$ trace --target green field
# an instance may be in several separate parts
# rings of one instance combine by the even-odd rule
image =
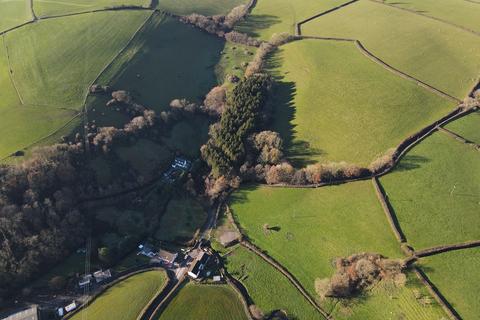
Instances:
[[[427,320],[448,320],[447,316],[443,311],[441,307],[429,294],[426,288],[418,279],[415,275],[409,274],[407,278],[407,282],[405,286],[397,286],[393,283],[389,282],[381,282],[365,295],[361,297],[345,303],[340,302],[336,307],[333,313],[334,319],[345,320],[383,320],[387,319],[396,320],[404,319]]]
[[[13,76],[25,104],[39,106],[52,106],[78,110],[82,105],[89,86],[99,73],[116,55],[126,44],[135,31],[151,13],[144,11],[122,11],[120,12],[103,12],[42,21],[23,27],[7,34],[5,38],[5,42],[9,52]]]
[[[166,241],[187,242],[191,240],[206,220],[207,214],[198,202],[192,198],[186,195],[178,195],[170,201],[165,212],[161,218],[160,225],[155,236],[158,240]]]
[[[168,305],[166,309],[157,320],[176,320],[180,319],[185,320],[196,320],[200,319],[217,320],[242,320],[247,319],[245,312],[239,298],[233,289],[227,286],[222,286],[218,285],[206,286],[188,284],[179,291],[179,292]]]
[[[242,66],[249,62],[253,59],[253,55],[255,54],[256,48],[246,46],[237,44],[236,43],[226,42],[225,46],[222,52],[221,58],[215,67],[215,71],[218,81],[221,84],[225,82],[225,84],[229,90],[231,88],[235,85],[231,83],[227,79],[229,75],[234,75],[242,79],[246,68]]]
[[[31,11],[27,1],[23,0],[0,0],[0,32],[4,31],[11,28],[26,22],[32,19]]]
[[[91,319],[114,320],[135,320],[142,310],[154,296],[162,290],[167,281],[167,277],[164,271],[148,271],[130,277],[118,283],[103,293],[89,306],[76,314],[70,319],[75,320],[84,319],[84,316]]]
[[[429,278],[463,319],[476,319],[480,313],[480,303],[478,297],[478,289],[480,286],[480,274],[478,271],[480,267],[480,248],[463,250],[440,254],[426,258],[421,260],[422,268],[426,273]]]
[[[425,15],[443,20],[480,33],[480,25],[478,21],[478,18],[480,14],[480,3],[473,3],[469,1],[461,0],[408,0],[404,1],[388,0],[385,3],[412,10]]]
[[[248,16],[245,22],[241,22],[236,28],[238,31],[245,32],[251,35],[265,40],[269,40],[271,36],[275,33],[287,32],[291,34],[295,34],[295,27],[296,23],[347,2],[349,0],[324,0],[320,1],[312,0],[259,0],[253,10],[252,14]]]
[[[127,48],[109,68],[100,77],[99,83],[109,84],[118,89],[124,89],[130,91],[138,102],[157,111],[166,110],[173,99],[182,98],[200,102],[213,86],[217,83],[214,68],[219,59],[220,53],[224,46],[224,42],[216,37],[157,13],[148,22]],[[100,109],[104,106],[95,106]]]
[[[477,35],[472,34],[444,23],[377,3],[369,1],[358,1],[358,2],[304,24],[302,34],[316,36],[351,38],[360,40],[366,48],[375,55],[396,68],[460,99],[464,99],[478,80],[478,71],[480,67],[480,43]]]
[[[289,316],[295,319],[303,319],[307,320],[320,319],[324,319],[319,312],[315,310],[291,283],[279,272],[255,254],[251,252],[243,247],[239,246],[232,253],[228,255],[226,265],[228,272],[245,286],[250,296],[254,302],[262,311],[266,315],[276,310],[285,310]]]
[[[357,49],[353,43],[316,40],[304,40],[293,42],[282,47],[269,61],[271,72],[278,78],[276,90],[273,95],[274,117],[274,129],[281,133],[289,153],[289,157],[300,165],[311,162],[328,160],[352,162],[365,165],[390,148],[397,146],[402,140],[449,112],[453,108],[454,104],[388,71],[366,57]]]
[[[120,146],[115,148],[115,152],[121,160],[128,162],[138,173],[140,175],[144,177],[147,182],[158,176],[168,167],[173,159],[173,155],[170,150],[163,145],[159,144],[147,139],[141,138],[132,145],[126,146]]]
[[[455,140],[443,133],[435,133],[410,151],[401,161],[398,167],[391,173],[382,177],[381,182],[387,193],[389,200],[395,211],[401,227],[405,234],[409,243],[417,249],[466,241],[480,239],[480,231],[478,227],[480,186],[480,155],[476,150]]]
[[[361,252],[376,252],[391,258],[401,256],[398,243],[396,242],[370,181],[313,189],[294,189],[247,186],[234,193],[230,200],[233,213],[250,239],[293,273],[309,292],[314,295],[314,279],[329,277],[334,271],[331,264],[333,258]],[[272,230],[268,232],[263,231],[266,223]]]
[[[196,13],[208,16],[223,14],[227,14],[231,9],[239,5],[245,4],[249,1],[245,0],[158,0],[157,8],[161,10],[179,15],[187,15],[192,13]]]
[[[150,0],[67,0],[34,0],[34,9],[37,16],[42,17],[56,15],[68,14],[108,8],[128,5],[143,6],[148,7],[150,4]]]
[[[476,112],[461,118],[453,122],[449,123],[446,127],[446,129],[450,130],[459,135],[470,141],[475,143],[480,144],[480,112]]]

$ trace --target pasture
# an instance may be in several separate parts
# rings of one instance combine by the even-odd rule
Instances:
[[[480,274],[478,271],[480,267],[480,248],[473,248],[471,249],[454,251],[425,258],[421,260],[422,269],[433,283],[439,290],[463,319],[475,319],[480,313],[480,303],[478,297],[478,289],[480,286]]]
[[[295,34],[295,27],[296,23],[320,13],[340,5],[350,0],[325,0],[321,1],[309,0],[298,0],[294,1],[288,0],[259,0],[251,13],[245,21],[240,23],[236,28],[239,31],[247,33],[252,36],[265,40],[269,40],[274,33],[278,33],[287,32],[291,34]]]
[[[179,291],[157,319],[160,320],[175,320],[179,319],[186,320],[206,319],[211,320],[242,320],[247,319],[244,309],[235,291],[228,286],[214,285],[203,285],[187,284]]]
[[[285,142],[289,158],[298,165],[302,166],[311,162],[344,161],[367,165],[377,156],[390,148],[397,146],[402,140],[449,112],[455,106],[451,102],[430,92],[423,88],[392,73],[363,55],[353,43],[317,40],[312,39],[292,42],[282,47],[268,62],[268,67],[277,79],[277,84],[272,95],[274,112],[274,129],[280,132]]]
[[[471,114],[461,118],[448,124],[445,128],[457,134],[470,141],[475,143],[480,144],[480,112],[475,112]]]
[[[71,319],[76,320],[82,319],[87,316],[92,319],[113,320],[135,320],[142,310],[155,295],[161,291],[167,282],[167,277],[164,271],[159,271],[149,271],[134,275],[116,284],[112,287],[108,289],[96,299],[86,308],[74,315]]]
[[[444,133],[438,132],[429,137],[411,150],[400,162],[394,171],[380,179],[407,239],[407,241],[417,249],[466,241],[480,239],[480,230],[478,226],[478,220],[480,188],[480,164],[478,151],[453,139]]]
[[[205,222],[208,214],[196,200],[186,195],[178,194],[168,204],[166,209],[161,218],[159,227],[156,232],[155,237],[157,240],[183,243],[189,242],[196,234]]]
[[[231,209],[241,227],[254,244],[266,251],[292,273],[312,295],[315,295],[314,284],[315,278],[327,278],[334,272],[331,263],[334,258],[362,252],[376,252],[392,258],[401,256],[400,250],[369,180],[341,185],[311,189],[277,188],[257,186],[246,186],[234,193],[230,199]]]
[[[425,286],[420,282],[416,276],[412,274],[407,274],[407,283],[401,287],[390,281],[382,281],[365,294],[361,296],[348,301],[341,301],[337,304],[333,314],[334,318],[340,320],[381,320],[390,319],[394,320],[401,319],[430,320],[446,320],[447,316],[439,305],[428,292]]]
[[[186,15],[196,13],[208,16],[226,14],[233,8],[240,5],[245,4],[249,1],[247,0],[159,0],[158,3],[157,8],[164,11],[175,14],[180,15]]]
[[[5,35],[5,44],[8,49],[13,77],[25,104],[42,107],[48,106],[55,107],[60,107],[77,111],[81,108],[90,85],[101,71],[117,54],[126,44],[137,28],[146,20],[150,13],[145,11],[120,11],[118,12],[102,12],[41,21],[13,31]],[[29,121],[36,120],[32,116]]]
[[[150,0],[67,0],[69,1],[61,0],[34,0],[34,9],[37,16],[44,17],[82,12],[107,8],[126,6],[141,6],[148,7],[150,4]]]
[[[1,32],[19,25],[33,19],[32,18],[31,11],[28,1],[22,0],[0,0],[0,32]]]
[[[480,42],[478,36],[447,24],[371,1],[359,1],[341,9],[318,18],[303,25],[302,30],[302,35],[347,38],[360,40],[367,49],[388,64],[441,90],[459,99],[464,99],[478,80],[478,71],[480,67]]]
[[[388,0],[384,2],[399,7],[409,9],[424,15],[444,20],[462,27],[467,28],[480,33],[480,25],[478,22],[478,18],[480,14],[480,3],[474,3],[469,1],[459,0],[408,0],[404,1]]]
[[[218,38],[158,13],[154,13],[146,24],[129,45],[100,77],[99,83],[108,84],[117,89],[124,89],[130,91],[138,102],[159,112],[168,109],[171,101],[177,98],[185,98],[191,101],[200,102],[213,86],[217,83],[214,68],[219,59],[220,53],[224,46],[224,42]]]
[[[255,254],[239,245],[232,253],[227,256],[226,267],[229,273],[243,284],[246,288],[255,305],[260,308],[265,315],[267,315],[276,310],[285,310],[289,317],[296,319],[324,319],[322,315],[308,303],[308,302],[290,282],[279,272]]]

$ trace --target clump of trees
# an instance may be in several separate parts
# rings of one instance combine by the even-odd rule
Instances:
[[[248,137],[260,124],[262,109],[266,102],[271,80],[267,75],[258,74],[249,78],[242,79],[234,89],[230,100],[228,106],[223,113],[219,122],[211,126],[209,134],[209,140],[201,149],[202,157],[211,166],[213,175],[217,177],[223,175],[230,173],[239,166],[245,155],[245,144]]]
[[[206,96],[203,103],[206,113],[212,116],[221,116],[226,108],[226,102],[227,98],[226,89],[222,86],[216,86],[210,90],[210,91]]]
[[[384,280],[388,281],[392,281],[397,285],[404,285],[406,281],[406,275],[402,272],[406,267],[402,260],[388,259],[378,254],[370,253],[363,253],[359,254],[355,254],[346,258],[340,258],[336,259],[335,264],[336,269],[334,275],[330,278],[315,281],[316,292],[322,297],[326,297],[349,298],[361,293],[380,281]]]

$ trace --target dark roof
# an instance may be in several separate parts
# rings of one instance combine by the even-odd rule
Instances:
[[[209,255],[205,254],[205,252],[202,252],[201,254],[201,258],[196,262],[192,270],[192,274],[193,273],[197,275],[198,275],[201,270],[200,269],[201,266],[206,264],[210,258]]]

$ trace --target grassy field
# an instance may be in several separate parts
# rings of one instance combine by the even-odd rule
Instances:
[[[0,0],[0,32],[4,31],[28,21],[32,19],[31,11],[27,1],[23,0]]]
[[[67,0],[69,1],[61,0],[34,0],[34,7],[36,15],[40,17],[74,13],[106,8],[129,5],[144,6],[148,7],[150,4],[150,0]]]
[[[14,79],[26,105],[44,106],[48,105],[78,110],[82,105],[88,87],[102,69],[112,60],[150,13],[143,11],[103,12],[42,21],[16,30],[7,34],[5,38],[9,53]]]
[[[383,320],[387,319],[396,320],[404,319],[427,320],[448,320],[447,316],[433,298],[429,294],[426,288],[418,279],[414,274],[407,275],[407,282],[405,286],[397,286],[391,282],[381,282],[365,295],[347,302],[345,301],[338,303],[334,311],[333,315],[335,319],[344,320]]]
[[[130,45],[101,77],[99,82],[109,84],[116,88],[126,89],[132,93],[138,102],[158,111],[166,110],[173,99],[178,98],[184,98],[199,102],[217,82],[214,69],[224,45],[223,41],[216,37],[205,33],[160,14],[154,14]]]
[[[136,171],[148,181],[157,176],[168,167],[173,159],[173,155],[168,148],[163,145],[159,144],[147,139],[141,138],[132,145],[126,146],[120,146],[115,148],[115,152],[121,160],[128,162]]]
[[[328,160],[353,162],[365,165],[371,162],[376,156],[397,145],[405,138],[454,109],[454,104],[386,70],[360,53],[353,43],[316,40],[302,40],[285,45],[268,61],[273,74],[277,76],[278,84],[273,95],[274,117],[274,128],[282,134],[291,159],[301,165],[311,162]]]
[[[189,320],[205,319],[212,320],[240,320],[247,319],[246,315],[238,296],[229,286],[205,286],[190,284],[186,284],[168,305],[166,309],[157,320],[178,320],[176,319]]]
[[[159,0],[157,8],[161,10],[179,15],[187,15],[192,13],[196,13],[208,16],[215,15],[223,14],[227,14],[231,9],[239,5],[246,4],[249,0]]]
[[[244,76],[245,69],[244,65],[252,60],[256,49],[254,48],[237,44],[228,42],[226,42],[224,48],[222,52],[221,58],[215,67],[215,71],[219,84],[225,83],[228,89],[231,89],[234,85],[227,80],[229,75],[234,75],[240,78]]]
[[[197,201],[192,198],[185,195],[178,195],[170,201],[165,212],[161,218],[160,225],[156,233],[155,238],[159,240],[166,241],[187,242],[191,240],[195,234],[206,220],[207,214]]]
[[[287,32],[291,34],[295,34],[295,27],[296,23],[349,1],[347,0],[325,0],[321,1],[311,0],[298,0],[294,1],[288,0],[263,0],[258,1],[250,16],[248,16],[245,22],[239,24],[236,28],[239,31],[244,32],[267,41],[275,33]]]
[[[435,133],[417,146],[404,157],[397,168],[391,173],[382,177],[381,182],[385,189],[407,239],[416,249],[465,241],[480,239],[480,230],[478,226],[479,201],[480,191],[480,164],[478,151],[453,139],[445,134]]]
[[[130,277],[118,283],[100,295],[91,305],[79,312],[70,319],[75,320],[83,319],[84,315],[91,319],[114,320],[135,320],[141,311],[156,294],[161,291],[167,281],[167,277],[164,271],[148,271]]]
[[[288,316],[294,319],[301,319],[310,320],[323,318],[307,301],[289,281],[289,280],[259,257],[253,253],[240,246],[227,257],[226,267],[229,273],[243,284],[256,305],[267,315],[276,310],[283,310],[287,311]]]
[[[450,123],[445,127],[448,129],[458,134],[468,140],[476,143],[480,145],[480,112],[476,112]]]
[[[394,5],[403,8],[409,9],[428,16],[438,18],[446,21],[475,31],[480,33],[480,25],[478,22],[478,17],[480,14],[480,8],[479,3],[474,3],[462,0],[408,0],[404,1],[388,0],[385,3]]]
[[[478,271],[480,267],[480,248],[463,250],[446,253],[426,258],[421,260],[422,268],[426,273],[429,278],[445,297],[463,319],[476,319],[480,313],[480,303],[478,297],[478,289],[480,285],[480,274]]]
[[[477,36],[444,23],[369,1],[360,1],[341,9],[326,15],[305,24],[302,29],[304,35],[351,38],[360,40],[367,49],[387,63],[429,84],[462,100],[478,81],[478,71],[480,67],[480,43]]]
[[[283,189],[251,186],[243,188],[233,194],[230,200],[232,211],[251,240],[283,265],[298,278],[308,291],[314,295],[314,279],[329,277],[333,272],[331,261],[336,257],[362,252],[375,252],[390,257],[401,256],[399,247],[388,224],[370,181],[366,181],[316,189]],[[271,231],[265,231],[264,224],[270,227]]]

